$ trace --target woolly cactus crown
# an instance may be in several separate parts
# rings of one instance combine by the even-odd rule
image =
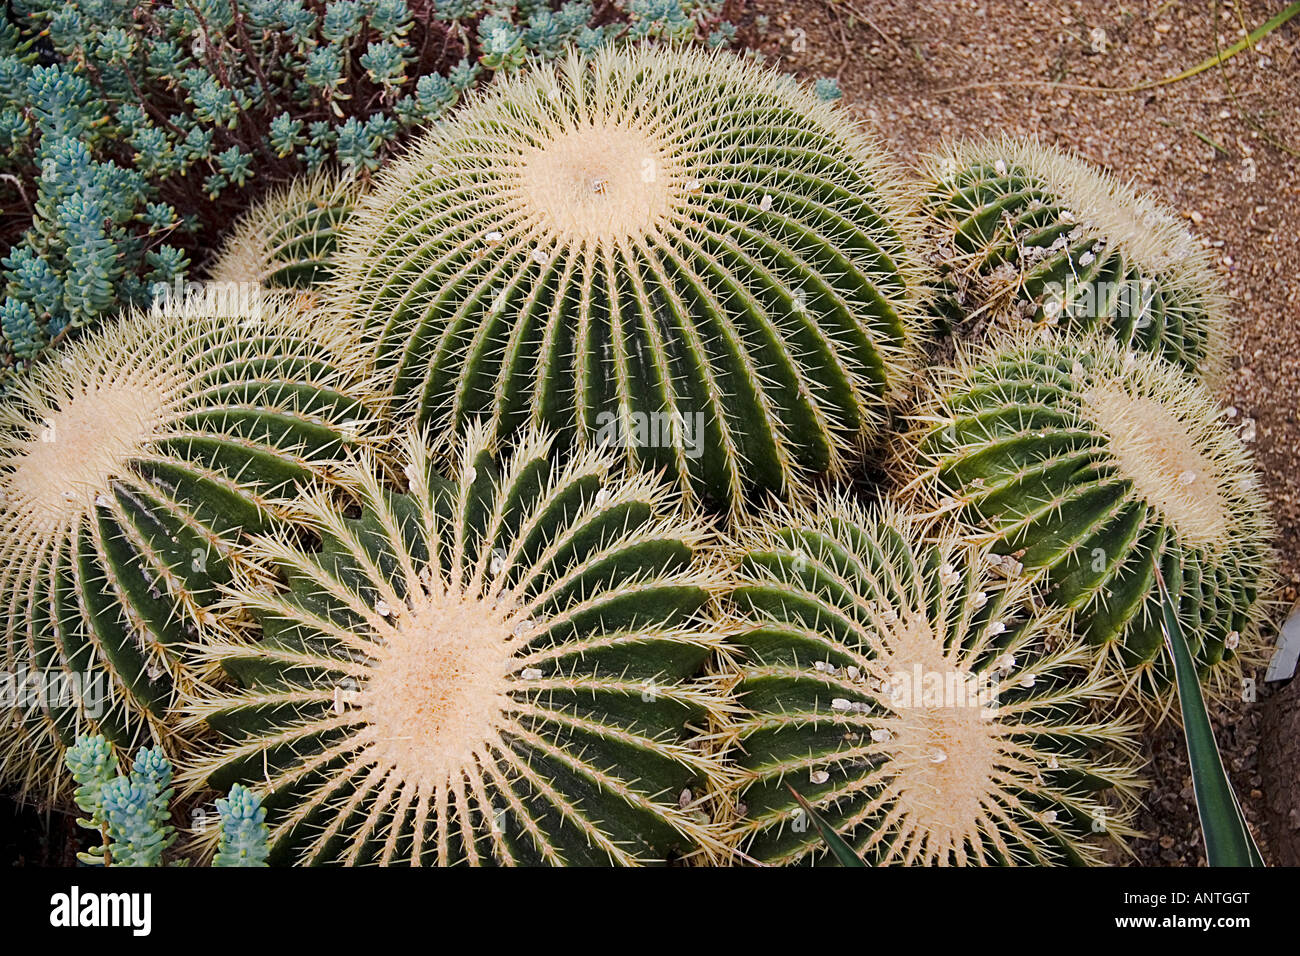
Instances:
[[[367,389],[346,366],[356,344],[331,323],[270,299],[246,309],[193,301],[127,317],[37,363],[0,406],[0,622],[5,673],[62,687],[63,696],[41,693],[9,713],[0,734],[0,773],[51,793],[59,786],[61,751],[79,733],[99,733],[126,747],[147,739],[170,741],[173,731],[163,719],[179,693],[193,692],[203,678],[186,649],[226,571],[239,532],[263,528],[274,514],[271,499],[307,476],[325,477],[340,446],[368,434]]]
[[[1049,577],[1048,598],[1077,614],[1077,627],[1128,671],[1130,685],[1172,702],[1153,567],[1155,559],[1178,602],[1186,633],[1203,668],[1212,669],[1222,690],[1239,674],[1240,657],[1257,651],[1260,597],[1271,584],[1270,524],[1248,453],[1222,416],[1209,393],[1170,363],[1122,348],[1104,335],[1050,340],[1025,335],[980,352],[940,386],[920,425],[918,491],[931,507],[956,510],[1002,553]]]
[[[998,140],[957,144],[930,161],[927,208],[938,225],[945,290],[954,297],[965,322],[981,317],[1021,325],[1021,320],[1079,330],[1100,329],[1123,345],[1159,354],[1194,374],[1217,375],[1225,348],[1228,323],[1225,297],[1205,249],[1164,205],[1074,155],[1030,139],[1003,138]]]
[[[826,848],[789,790],[798,791],[836,831],[873,864],[969,865],[1097,862],[1102,848],[1093,835],[1124,836],[1134,778],[1133,728],[1089,713],[1109,693],[1106,679],[1088,675],[1088,648],[1064,638],[1058,615],[1044,612],[1024,578],[1009,578],[989,554],[888,507],[871,513],[846,498],[818,500],[743,531],[736,546],[738,565],[733,602],[741,623],[734,641],[743,653],[737,692],[744,713],[730,728],[737,752],[733,838],[741,852],[766,863],[788,863],[827,859]]]
[[[279,290],[312,288],[334,276],[339,229],[355,206],[358,190],[354,182],[333,175],[319,174],[295,182],[267,197],[242,218],[230,233],[209,272],[210,281],[218,283],[249,283]]]
[[[483,416],[499,438],[534,423],[581,444],[622,446],[630,457],[677,474],[689,495],[713,498],[736,511],[754,489],[784,490],[800,474],[844,471],[851,452],[884,421],[887,398],[904,377],[915,318],[916,270],[904,242],[917,231],[889,166],[843,114],[787,78],[727,55],[643,49],[576,57],[505,80],[428,136],[409,158],[384,173],[346,232],[336,299],[373,333],[379,365],[391,376],[393,398],[422,422],[458,425]]]
[[[683,741],[683,724],[707,718],[725,705],[713,682],[689,679],[720,641],[705,612],[720,579],[693,556],[706,537],[706,526],[667,508],[673,492],[647,476],[619,477],[610,459],[589,452],[552,466],[549,439],[528,434],[503,463],[492,459],[481,426],[464,437],[454,480],[440,478],[424,443],[412,434],[404,442],[408,494],[384,488],[367,458],[349,471],[359,500],[355,518],[346,517],[326,491],[301,499],[298,516],[320,537],[320,550],[308,553],[289,531],[258,539],[251,550],[279,570],[283,584],[244,575],[230,591],[230,607],[252,609],[260,627],[211,646],[209,654],[243,682],[194,706],[194,720],[209,722],[225,739],[190,770],[194,785],[246,779],[265,791],[274,858],[313,864],[640,863],[714,844],[710,828],[687,791],[701,792],[719,772],[712,758]]]

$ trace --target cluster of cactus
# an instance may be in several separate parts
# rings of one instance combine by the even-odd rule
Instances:
[[[76,820],[79,826],[99,834],[102,841],[77,856],[82,863],[94,866],[154,867],[185,862],[164,859],[178,838],[171,820],[173,766],[161,749],[140,748],[127,774],[121,772],[113,746],[103,736],[82,736],[66,752],[65,763],[77,785],[74,802],[85,816]],[[217,799],[218,850],[211,862],[216,867],[264,867],[268,856],[266,814],[257,797],[244,786],[235,785],[226,798]]]
[[[0,19],[0,199],[6,209],[26,209],[26,222],[0,240],[0,366],[23,366],[62,335],[133,305],[147,305],[152,289],[182,282],[204,239],[239,207],[242,194],[336,166],[349,178],[366,177],[416,128],[437,119],[464,95],[499,71],[515,71],[527,58],[551,59],[572,46],[587,52],[607,44],[651,36],[724,46],[735,33],[715,0],[620,0],[597,11],[588,0],[489,3],[485,0],[440,0],[420,5],[401,0],[212,0],[141,4],[119,0],[11,0]]]
[[[787,492],[813,474],[846,475],[860,449],[886,424],[889,402],[907,381],[917,321],[919,278],[908,243],[919,231],[887,161],[841,111],[784,78],[742,60],[699,52],[668,55],[650,49],[632,53],[609,51],[511,79],[431,132],[411,155],[386,170],[360,205],[339,257],[335,308],[366,326],[396,407],[422,424],[455,429],[483,416],[502,440],[533,423],[579,445],[619,447],[630,460],[677,474],[684,494],[737,512],[760,491]]]
[[[1006,143],[939,171],[919,212],[883,154],[819,92],[727,54],[649,47],[559,58],[498,82],[368,184],[320,176],[274,196],[235,228],[213,270],[214,288],[253,289],[264,313],[169,302],[56,352],[0,408],[15,438],[0,440],[0,620],[7,666],[104,675],[115,691],[104,714],[80,705],[29,708],[0,729],[0,768],[32,789],[58,793],[64,756],[112,859],[158,862],[170,851],[171,758],[185,799],[224,790],[221,831],[199,834],[199,852],[220,862],[323,864],[636,864],[675,859],[782,864],[828,860],[808,809],[873,864],[1094,864],[1131,835],[1142,708],[1171,699],[1153,576],[1164,573],[1206,680],[1226,685],[1259,650],[1270,529],[1248,456],[1202,384],[1222,316],[1212,284],[1149,258],[1171,230],[1117,234],[1124,193],[1057,198],[1037,147]],[[1025,272],[1016,293],[1032,304],[1051,276],[1122,276],[1153,284],[1154,333],[1112,312],[998,335],[949,370],[920,371],[927,307],[926,245],[959,215],[953,238]],[[680,40],[676,3],[630,3],[631,32]],[[992,306],[960,297],[957,274],[942,269],[933,279],[961,322]],[[493,70],[520,60],[504,18],[482,41]],[[110,787],[108,745],[136,746],[161,741]],[[913,409],[908,440],[891,442],[924,374],[931,396]],[[879,477],[894,501],[861,504],[861,486]]]

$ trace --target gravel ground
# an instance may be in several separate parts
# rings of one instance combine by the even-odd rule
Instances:
[[[911,163],[949,137],[1002,133],[1036,134],[1045,141],[1069,148],[1153,193],[1180,213],[1214,253],[1238,312],[1237,349],[1223,395],[1256,456],[1277,522],[1284,604],[1295,602],[1300,581],[1300,433],[1296,397],[1300,374],[1300,17],[1219,67],[1187,80],[1133,92],[1095,93],[1100,87],[1125,88],[1177,74],[1238,41],[1281,8],[1279,2],[1041,2],[1005,0],[750,0],[731,11],[745,43],[806,78],[835,76],[843,89],[845,106],[873,126],[902,159]],[[1151,787],[1140,826],[1148,836],[1134,844],[1138,862],[1152,866],[1204,864],[1180,729],[1168,726],[1151,734]],[[1257,702],[1229,702],[1214,717],[1226,763],[1256,832],[1268,816],[1258,754],[1269,689],[1261,684]],[[1264,827],[1261,841],[1266,858],[1291,858],[1291,853],[1272,854]]]

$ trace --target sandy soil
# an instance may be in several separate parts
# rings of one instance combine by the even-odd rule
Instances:
[[[1028,0],[750,0],[734,12],[745,42],[803,77],[836,76],[847,108],[872,125],[904,161],[913,162],[947,138],[966,135],[1031,134],[1070,149],[1153,192],[1183,216],[1214,253],[1238,312],[1237,348],[1223,396],[1255,453],[1277,521],[1284,603],[1295,602],[1300,576],[1300,436],[1296,399],[1300,376],[1300,17],[1233,58],[1190,79],[1131,92],[1097,92],[1172,77],[1235,43],[1281,8],[1280,2],[1215,3],[1211,0],[1051,2]],[[1180,732],[1170,728],[1153,735],[1149,810],[1141,822],[1149,837],[1137,844],[1138,859],[1152,865],[1195,864],[1201,855]],[[1258,762],[1261,722],[1270,691],[1262,685],[1256,702],[1234,702],[1217,715],[1225,758],[1252,822],[1268,817]],[[1300,835],[1290,827],[1265,830],[1286,840]]]

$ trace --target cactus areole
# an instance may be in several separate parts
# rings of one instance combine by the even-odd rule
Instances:
[[[633,459],[676,474],[687,493],[735,508],[754,490],[784,491],[794,479],[812,473],[842,473],[848,460],[884,421],[887,401],[903,376],[914,321],[916,277],[903,241],[917,232],[888,166],[842,114],[790,80],[733,57],[692,52],[641,51],[577,57],[509,79],[431,133],[412,155],[382,175],[344,236],[336,300],[368,326],[397,403],[426,423],[457,426],[482,417],[500,439],[531,422],[579,444],[612,446]]]

